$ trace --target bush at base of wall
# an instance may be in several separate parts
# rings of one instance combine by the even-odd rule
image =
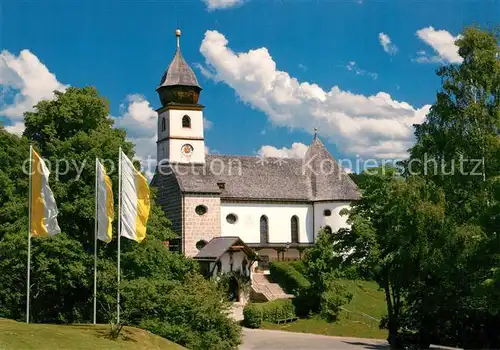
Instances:
[[[243,323],[246,327],[253,328],[259,328],[262,321],[266,321],[275,323],[295,317],[295,308],[291,299],[281,299],[263,303],[250,303],[246,305],[243,311],[244,319]]]

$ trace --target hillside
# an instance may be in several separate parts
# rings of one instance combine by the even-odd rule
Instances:
[[[347,290],[353,295],[351,302],[343,306],[344,309],[340,312],[339,318],[337,322],[330,323],[317,316],[307,319],[300,319],[295,322],[284,324],[274,324],[266,322],[263,324],[263,328],[297,332],[321,334],[333,336],[344,336],[366,338],[374,338],[385,339],[387,336],[387,331],[383,329],[379,329],[379,321],[386,313],[386,305],[384,295],[375,282],[368,281],[350,280],[345,279],[340,282],[345,285]]]
[[[179,350],[184,348],[165,339],[143,330],[131,327],[124,327],[122,331],[120,340],[116,341],[107,338],[107,334],[109,329],[109,325],[90,325],[86,324],[78,325],[27,324],[5,319],[0,319],[0,350],[35,349],[39,350],[66,349],[86,350],[103,349],[109,350],[120,349],[148,350],[152,349],[163,350]]]

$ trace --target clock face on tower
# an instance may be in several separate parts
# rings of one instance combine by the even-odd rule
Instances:
[[[181,154],[185,156],[190,156],[193,152],[193,146],[189,144],[184,144],[181,148]]]

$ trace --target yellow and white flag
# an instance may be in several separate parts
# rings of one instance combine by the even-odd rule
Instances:
[[[103,165],[96,159],[96,172],[97,210],[97,223],[98,227],[97,234],[97,238],[102,241],[109,243],[112,239],[112,223],[114,216],[114,214],[112,184],[110,179]]]
[[[52,192],[49,186],[49,177],[50,173],[43,159],[32,149],[31,193],[30,213],[31,215],[30,230],[30,235],[40,237],[53,236],[61,232],[57,221],[58,209]]]
[[[120,151],[121,163],[121,236],[140,242],[146,237],[146,225],[148,220],[150,209],[150,192],[147,180],[140,172],[136,170],[132,162],[124,153]]]

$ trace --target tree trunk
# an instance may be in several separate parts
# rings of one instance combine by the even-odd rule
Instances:
[[[397,343],[397,323],[395,317],[394,309],[391,296],[391,292],[389,283],[386,279],[384,282],[384,289],[386,300],[388,312],[388,333],[389,331],[388,341],[392,349],[396,349],[399,348]]]

